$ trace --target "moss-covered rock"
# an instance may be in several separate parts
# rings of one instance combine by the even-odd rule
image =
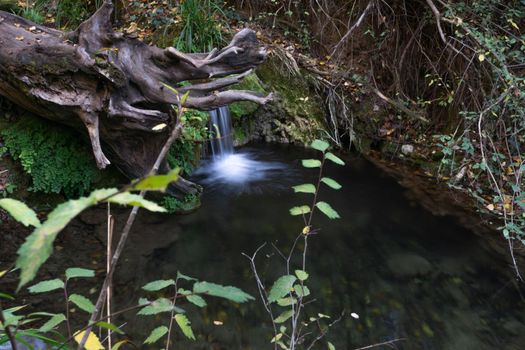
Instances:
[[[236,144],[241,144],[254,139],[260,139],[271,142],[307,144],[322,134],[324,129],[324,111],[323,102],[319,94],[316,90],[316,80],[307,72],[302,70],[296,71],[290,71],[286,63],[282,61],[283,57],[276,55],[270,55],[265,63],[258,67],[254,74],[236,88],[253,90],[262,93],[272,92],[274,96],[274,102],[259,108],[252,104],[244,102],[230,106],[236,131],[235,136]],[[248,119],[242,117],[252,114]]]

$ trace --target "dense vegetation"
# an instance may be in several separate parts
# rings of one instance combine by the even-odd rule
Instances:
[[[277,91],[278,97],[274,109],[260,111],[251,103],[237,103],[231,106],[237,142],[249,140],[253,131],[263,124],[259,136],[268,139],[306,144],[322,152],[322,160],[339,161],[328,149],[328,142],[340,149],[356,149],[361,152],[407,163],[454,190],[467,194],[487,220],[494,220],[508,242],[517,273],[519,269],[514,254],[517,244],[525,246],[525,157],[525,2],[521,0],[475,0],[448,2],[426,0],[284,1],[169,0],[165,1],[121,1],[114,20],[115,26],[146,41],[188,52],[209,51],[224,44],[231,32],[245,25],[255,27],[272,52],[268,62],[237,88],[259,91]],[[89,194],[100,174],[84,141],[70,131],[37,118],[22,116],[12,123],[10,116],[17,111],[0,103],[5,114],[0,132],[0,153],[18,162],[31,179],[30,191],[64,194],[68,199],[86,195],[82,208],[111,200],[115,193]],[[169,280],[159,280],[143,287],[147,293],[174,287],[175,294],[141,301],[142,314],[170,313],[186,337],[194,338],[189,321],[175,306],[175,300],[181,298],[198,307],[206,306],[203,296],[211,295],[242,303],[253,298],[239,290],[198,281],[182,274]],[[301,317],[294,308],[273,316],[271,307],[301,304],[310,291],[304,284],[308,277],[304,263],[294,272],[281,277],[265,296],[265,286],[258,283],[265,306],[273,320],[274,332],[273,345],[286,349],[298,348],[300,333],[297,328],[287,329],[277,325],[291,320],[295,328]],[[36,0],[19,7],[9,1],[12,10],[33,21],[55,27],[72,29],[100,6],[100,1]],[[180,110],[185,126],[182,136],[171,146],[167,156],[170,165],[190,175],[198,163],[210,132],[207,112]],[[60,289],[65,291],[66,301],[89,313],[94,312],[94,305],[82,295],[73,294],[67,297],[67,281],[71,278],[92,277],[92,271],[68,269],[64,279],[41,282],[28,291],[37,293]],[[135,197],[119,202],[131,205],[140,204],[154,210],[185,212],[200,206],[200,199],[193,195],[180,200],[167,196],[160,202],[164,209]],[[317,208],[332,219],[339,215],[326,203],[318,201],[316,205],[293,208],[291,214],[304,216]],[[46,334],[63,322],[69,324],[68,315],[52,314],[35,333]],[[145,343],[154,343],[168,335],[165,348],[169,348],[172,323],[154,329]],[[16,309],[7,309],[2,324],[8,325],[25,322],[30,315],[19,316]],[[35,213],[27,214],[27,207],[15,207],[33,219],[23,224],[34,226],[37,233],[41,224]],[[307,184],[294,187],[296,191],[316,194],[319,186]],[[332,188],[338,189],[338,183],[320,176],[319,181]],[[64,339],[50,341],[54,345],[76,338],[70,329]],[[312,159],[302,163],[308,167],[321,167],[321,163]],[[312,224],[307,221],[302,236],[306,242]],[[0,183],[4,196],[11,195],[12,188]],[[113,325],[98,322],[98,326],[118,332]],[[66,224],[61,223],[53,228],[54,235]],[[0,333],[0,343],[11,335]],[[254,114],[258,123],[245,120]],[[0,267],[0,278],[9,271]],[[0,293],[0,298],[11,299],[10,295]],[[320,136],[327,141],[310,142]],[[16,178],[7,181],[16,187]],[[250,258],[255,274],[254,256]],[[327,321],[321,316],[314,321]]]

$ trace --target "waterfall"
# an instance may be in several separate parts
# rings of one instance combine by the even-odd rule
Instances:
[[[216,159],[233,154],[233,139],[232,132],[233,132],[229,108],[228,106],[223,106],[209,112],[210,114],[210,131],[211,137],[210,141],[211,147],[211,154],[212,158]]]

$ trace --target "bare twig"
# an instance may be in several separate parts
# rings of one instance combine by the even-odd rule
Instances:
[[[391,345],[397,342],[406,340],[406,338],[400,338],[396,339],[374,344],[359,348],[353,349],[356,350],[362,350],[369,349],[381,346],[387,345]]]

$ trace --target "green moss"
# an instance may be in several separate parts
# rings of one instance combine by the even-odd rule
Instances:
[[[263,94],[267,93],[263,86],[263,85],[258,76],[254,72],[248,76],[244,78],[241,82],[232,86],[232,89],[241,90],[248,90],[257,92]],[[230,104],[230,112],[233,119],[238,119],[244,116],[250,115],[254,113],[258,108],[258,104],[251,102],[238,102]]]
[[[182,214],[191,212],[199,208],[201,204],[200,196],[192,195],[187,195],[182,201],[176,198],[168,195],[164,197],[161,201],[160,205],[167,209],[168,213],[175,213]]]
[[[312,87],[316,84],[308,72],[301,70],[299,74],[295,75],[289,72],[283,63],[276,57],[270,57],[266,62],[258,68],[257,73],[263,83],[268,86],[268,90],[275,92],[279,99],[280,106],[291,116],[298,116],[304,118],[313,118],[318,120],[322,120],[324,114],[323,109],[323,102]]]
[[[68,129],[51,123],[36,117],[25,116],[20,120],[8,123],[4,121],[0,132],[5,148],[14,159],[20,162],[24,170],[31,178],[30,191],[38,191],[46,193],[62,193],[69,197],[86,194],[89,190],[98,173],[90,148],[79,140],[78,136]]]

